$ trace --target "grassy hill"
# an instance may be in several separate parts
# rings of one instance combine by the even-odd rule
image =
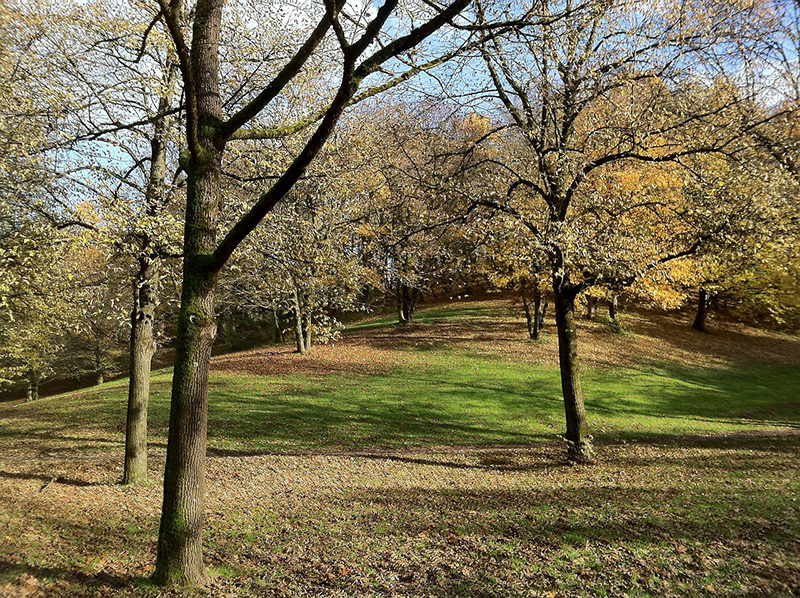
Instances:
[[[215,575],[207,596],[382,595],[404,596],[789,595],[800,589],[800,521],[796,499],[800,429],[800,340],[735,324],[714,323],[711,334],[692,332],[684,316],[639,312],[624,315],[625,334],[612,334],[602,322],[579,323],[587,412],[598,446],[598,463],[571,467],[563,463],[563,415],[553,326],[542,342],[527,342],[517,308],[506,301],[445,305],[421,311],[417,324],[399,327],[386,317],[353,325],[334,346],[317,346],[309,356],[292,355],[290,348],[272,347],[214,358],[210,389],[207,559]],[[0,404],[0,596],[31,590],[49,595],[168,595],[144,581],[154,558],[171,372],[156,372],[151,403],[151,487],[120,488],[126,381],[119,381],[26,404]]]

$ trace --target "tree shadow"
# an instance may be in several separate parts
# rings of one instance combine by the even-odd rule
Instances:
[[[545,546],[558,547],[566,543],[581,545],[588,541],[603,543],[618,540],[655,544],[665,541],[691,541],[726,542],[755,539],[780,544],[793,541],[795,532],[783,523],[786,503],[765,501],[763,491],[759,489],[740,490],[734,498],[727,495],[713,496],[698,491],[670,488],[616,488],[599,486],[537,489],[522,493],[516,490],[487,489],[477,490],[416,488],[364,490],[348,497],[355,508],[375,513],[376,521],[387,533],[402,536],[430,533],[434,530],[463,529],[463,533],[504,540],[534,541]],[[403,513],[402,518],[377,514],[392,511]]]
[[[696,434],[676,435],[666,434],[660,435],[637,433],[633,432],[600,437],[605,445],[612,446],[624,445],[633,442],[637,445],[670,448],[692,448],[726,450],[751,450],[790,454],[800,452],[800,434],[794,431],[772,432],[759,430],[717,434]]]
[[[395,462],[436,467],[443,467],[452,469],[473,470],[499,472],[533,472],[566,468],[571,466],[563,455],[561,458],[553,458],[543,461],[538,461],[533,463],[521,464],[514,459],[508,457],[504,458],[493,455],[485,456],[477,455],[477,463],[462,462],[443,459],[430,459],[419,457],[393,454],[389,455],[365,453],[358,453],[358,457],[371,460],[386,460]]]
[[[635,369],[617,370],[606,372],[590,372],[587,376],[587,411],[617,414],[625,413],[671,419],[690,419],[714,422],[736,421],[737,423],[800,428],[800,397],[791,395],[786,389],[800,387],[800,368],[785,365],[763,364],[725,368],[713,367],[692,367],[671,363],[641,365]],[[619,400],[619,388],[623,383],[629,400]]]
[[[150,583],[147,578],[134,576],[122,576],[102,571],[95,574],[90,574],[71,569],[56,567],[38,567],[18,562],[13,562],[0,557],[0,571],[7,575],[31,575],[39,579],[56,579],[79,585],[92,587],[103,586],[120,589],[136,585],[142,585]]]
[[[423,447],[408,448],[405,455],[402,449],[395,449],[378,452],[373,452],[358,450],[346,451],[326,450],[286,451],[264,450],[244,450],[209,448],[206,454],[212,458],[233,458],[269,456],[276,457],[286,457],[343,456],[378,461],[385,461],[454,469],[500,472],[532,472],[571,467],[560,445],[541,443],[536,449],[551,448],[560,450],[550,450],[543,459],[541,453],[535,462],[519,463],[520,452],[527,451],[531,445],[515,445],[499,447],[461,447],[457,449],[437,449],[425,451]],[[449,460],[446,455],[459,452],[475,462]],[[427,451],[432,457],[419,456]]]
[[[70,478],[59,475],[55,476],[51,476],[43,474],[19,473],[0,470],[0,478],[11,479],[34,480],[38,480],[44,483],[42,490],[51,484],[56,484],[77,487],[87,487],[108,486],[111,484],[98,482],[92,482],[84,480]]]
[[[630,320],[627,325],[631,333],[656,339],[665,347],[664,354],[669,355],[670,347],[689,353],[694,353],[700,358],[707,356],[725,359],[733,365],[751,365],[755,362],[770,362],[775,364],[800,365],[800,347],[797,339],[786,335],[768,334],[754,334],[742,325],[724,321],[718,321],[705,332],[701,334],[691,328],[692,315],[687,312],[663,312],[648,310],[633,310],[637,317]]]

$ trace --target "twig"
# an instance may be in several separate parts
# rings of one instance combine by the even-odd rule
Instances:
[[[40,493],[46,491],[52,484],[58,480],[58,479],[57,475],[56,477],[52,477],[49,482],[48,482],[40,488]]]

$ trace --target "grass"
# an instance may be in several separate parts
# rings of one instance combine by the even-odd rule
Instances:
[[[424,365],[398,367],[385,374],[356,374],[336,373],[322,377],[291,375],[279,379],[222,372],[211,373],[209,421],[209,447],[228,450],[347,449],[431,445],[473,445],[520,444],[557,438],[564,423],[557,369],[540,365],[510,363],[486,357],[425,350]],[[800,426],[800,410],[785,389],[800,388],[800,367],[760,364],[727,368],[695,368],[666,364],[636,369],[587,370],[583,378],[590,423],[598,439],[625,439],[644,435],[734,432],[758,426]],[[122,438],[126,387],[124,380],[16,407],[0,431],[0,442],[29,442],[38,438],[59,441],[79,451],[89,442],[93,450],[117,451]],[[154,375],[150,411],[152,443],[163,443],[168,420],[169,372]],[[93,438],[74,433],[83,423],[90,412]]]
[[[623,338],[602,331],[601,325],[581,322],[584,346],[605,358],[636,342],[647,357],[634,362],[588,363],[583,376],[587,410],[598,445],[599,463],[567,467],[559,437],[563,424],[558,372],[551,361],[529,356],[554,350],[554,340],[532,344],[507,333],[516,329],[507,307],[487,302],[421,311],[414,327],[394,327],[388,318],[354,325],[341,346],[306,357],[257,353],[220,361],[211,376],[206,556],[213,581],[208,589],[180,593],[214,596],[632,596],[793,595],[800,590],[800,519],[797,506],[800,409],[795,389],[800,388],[800,367],[776,358],[735,358],[750,345],[776,343],[777,355],[799,344],[792,338],[765,339],[740,328],[711,340],[731,344],[730,354],[689,351],[696,338],[668,331],[669,343],[690,355],[688,359],[654,359],[646,344],[663,347],[649,316],[630,320],[632,331]],[[168,411],[169,371],[154,375],[151,407],[152,485],[139,488],[118,487],[124,422],[125,381],[0,409],[0,595],[174,596],[149,584],[160,501],[160,482]],[[296,368],[277,376],[251,366],[266,360]],[[352,366],[369,362],[375,354],[378,368]],[[234,372],[237,359],[248,367]]]

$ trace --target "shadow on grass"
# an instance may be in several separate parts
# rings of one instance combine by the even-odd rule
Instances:
[[[649,367],[609,371],[593,371],[586,374],[587,411],[666,418],[717,421],[736,420],[740,422],[800,428],[800,396],[791,394],[787,389],[800,387],[800,368],[782,365],[764,364],[727,368],[695,368],[673,364],[656,364]]]
[[[209,439],[216,448],[289,448],[366,448],[377,446],[523,444],[555,438],[563,429],[563,409],[557,372],[546,369],[463,359],[454,359],[451,367],[432,368],[425,372],[397,371],[381,376],[333,376],[291,384],[282,389],[260,386],[217,388],[210,403]],[[800,427],[800,401],[788,398],[784,389],[800,387],[800,370],[791,366],[762,366],[749,368],[706,370],[668,365],[648,370],[588,371],[585,386],[590,427],[597,418],[603,419],[601,430],[610,422],[611,433],[598,432],[613,438],[634,438],[667,432],[684,435],[696,430],[722,432],[745,425]]]
[[[486,489],[480,491],[413,489],[364,491],[351,497],[356,508],[404,512],[404,521],[389,529],[386,521],[375,521],[397,535],[413,535],[429,532],[431,528],[461,529],[462,534],[475,534],[509,540],[529,541],[553,547],[619,540],[648,543],[671,541],[690,541],[727,542],[739,540],[756,540],[780,544],[794,541],[798,526],[783,524],[788,496],[767,501],[762,490],[739,491],[736,496],[721,495],[706,498],[698,492],[658,489],[573,488],[559,490],[538,490],[525,493]],[[436,513],[448,513],[440,518]]]
[[[705,333],[700,333],[691,328],[693,313],[666,313],[648,310],[639,312],[640,316],[629,322],[632,333],[657,339],[663,344],[665,355],[671,354],[671,348],[696,354],[700,360],[704,356],[722,356],[733,364],[747,368],[755,362],[774,361],[787,364],[787,357],[796,356],[791,362],[797,364],[798,338],[789,336],[749,334],[725,322],[712,323]]]
[[[412,350],[416,351],[471,350],[477,339],[500,338],[524,341],[520,326],[502,321],[480,320],[433,320],[416,322],[391,328],[377,327],[363,330],[359,336],[368,341],[369,345],[383,350]]]
[[[227,444],[218,448],[230,448],[229,443],[253,443],[253,448],[349,448],[428,444],[517,444],[553,438],[552,425],[557,424],[561,405],[553,395],[557,393],[556,379],[538,385],[532,397],[524,380],[496,382],[463,380],[458,372],[433,372],[422,374],[403,372],[382,376],[362,377],[332,376],[320,381],[309,380],[280,392],[265,387],[264,396],[234,388],[214,392],[209,407],[209,439],[213,446],[221,441]],[[520,426],[518,421],[528,421],[532,425]]]
[[[362,490],[348,496],[355,509],[370,512],[380,519],[376,524],[399,535],[423,533],[430,529],[461,530],[466,533],[556,545],[615,540],[650,542],[707,540],[712,543],[754,539],[781,545],[795,541],[800,528],[800,520],[787,516],[787,508],[794,495],[789,478],[782,475],[790,466],[788,459],[800,446],[797,436],[784,442],[784,456],[762,468],[758,459],[744,453],[715,455],[697,468],[697,456],[646,459],[619,454],[598,465],[583,465],[566,479],[563,487],[534,487],[523,492],[515,488],[448,489],[424,487]],[[754,474],[783,482],[767,491],[751,481]],[[613,471],[643,473],[621,484],[613,480]],[[694,476],[691,484],[683,483],[687,472]],[[600,467],[605,475],[596,477],[592,470]]]
[[[43,481],[42,491],[51,483],[56,484],[80,487],[107,486],[110,484],[101,483],[69,478],[61,476],[50,476],[41,474],[19,473],[0,471],[0,478],[11,479],[38,480]]]
[[[800,434],[792,431],[780,432],[770,432],[762,430],[753,430],[719,434],[686,434],[682,435],[666,434],[632,433],[599,436],[602,443],[610,446],[630,443],[638,445],[644,445],[668,448],[693,448],[723,450],[746,450],[792,454],[800,451]]]
[[[410,325],[421,324],[430,324],[457,319],[464,320],[496,319],[508,314],[510,310],[505,307],[494,305],[478,305],[473,304],[454,304],[450,306],[435,308],[424,308],[414,313],[414,320]],[[398,322],[397,313],[393,311],[378,317],[347,325],[346,331],[367,330],[390,326],[395,326],[400,329],[409,324],[400,325]]]
[[[434,445],[520,445],[553,439],[563,431],[563,407],[558,370],[551,368],[448,353],[434,356],[423,371],[404,366],[385,374],[332,374],[321,377],[270,377],[213,374],[209,405],[209,445],[212,450],[247,452],[276,450],[363,449]],[[785,390],[800,387],[800,367],[756,364],[733,368],[695,368],[667,363],[611,370],[588,370],[583,381],[589,423],[601,438],[634,440],[663,433],[683,435],[698,432],[723,432],[749,425],[800,427],[800,400]],[[72,395],[69,400],[43,400],[33,408],[30,403],[3,413],[5,420],[0,428],[0,445],[23,446],[27,450],[66,452],[109,450],[121,445],[124,422],[125,388],[121,385]],[[151,441],[163,446],[169,413],[168,383],[161,381],[154,383],[150,412]],[[99,433],[95,438],[89,434],[89,425]]]
[[[119,589],[133,586],[150,584],[147,578],[132,576],[120,576],[101,571],[96,574],[90,574],[65,568],[36,567],[21,563],[13,562],[0,558],[0,571],[4,577],[15,576],[20,576],[25,574],[32,575],[40,579],[62,580],[69,583],[92,587],[97,586],[108,586]],[[28,595],[20,592],[20,596]]]
[[[550,456],[535,463],[520,464],[512,457],[505,457],[490,453],[479,458],[477,463],[464,462],[433,457],[429,458],[419,456],[419,449],[409,449],[409,455],[402,454],[402,450],[382,453],[356,451],[284,451],[262,450],[230,450],[213,448],[208,450],[208,456],[217,458],[268,456],[282,457],[289,456],[342,456],[379,461],[384,461],[467,470],[476,470],[502,472],[531,472],[571,467],[566,458],[566,454]],[[522,446],[495,447],[493,448],[507,452],[523,450]],[[435,456],[442,457],[446,455],[437,451]],[[464,451],[469,452],[468,447]]]
[[[511,459],[506,459],[490,456],[481,458],[478,463],[468,463],[399,455],[367,454],[358,454],[359,457],[374,460],[386,460],[403,463],[458,469],[503,472],[532,472],[570,467],[565,455],[560,458],[554,458],[533,463],[520,464]]]

